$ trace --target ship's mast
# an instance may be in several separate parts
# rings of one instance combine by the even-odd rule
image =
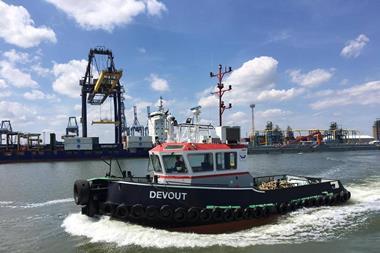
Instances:
[[[218,66],[218,72],[219,73],[215,74],[212,72],[210,72],[210,77],[216,77],[218,78],[218,82],[217,85],[218,91],[211,93],[217,95],[219,100],[219,126],[222,126],[222,116],[225,110],[228,109],[232,108],[232,104],[230,103],[229,103],[228,107],[226,107],[222,98],[225,92],[229,91],[233,88],[231,87],[233,86],[229,85],[228,89],[224,89],[223,91],[224,85],[222,82],[225,74],[232,72],[232,68],[230,66],[227,71],[226,66],[223,72],[222,70],[222,66],[220,63]]]

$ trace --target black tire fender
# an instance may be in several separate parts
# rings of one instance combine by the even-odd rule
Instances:
[[[180,222],[180,223],[185,221],[186,219],[186,213],[187,213],[185,208],[181,207],[177,207],[179,208],[176,208],[174,212],[173,217],[176,222]]]
[[[288,211],[288,207],[287,203],[281,203],[277,205],[277,212],[280,214],[284,214]]]
[[[200,211],[200,220],[203,222],[207,222],[211,220],[212,218],[212,211],[210,209],[204,208]]]
[[[136,219],[140,219],[144,217],[145,215],[145,209],[143,205],[139,204],[136,204],[132,206],[131,211],[131,216]]]
[[[150,205],[148,206],[147,206],[145,210],[145,214],[147,218],[152,220],[156,218],[157,217],[159,213],[159,209],[156,206]]]
[[[224,209],[223,214],[223,220],[227,222],[232,221],[234,218],[233,211],[231,209],[227,208],[228,209]]]
[[[263,213],[262,207],[255,207],[254,210],[254,216],[257,218],[262,217]]]
[[[243,212],[244,219],[252,219],[253,217],[253,209],[248,207],[249,208],[245,208]]]
[[[161,205],[160,212],[160,217],[165,220],[170,220],[172,218],[173,214],[173,209],[168,205],[163,205],[162,207]]]
[[[101,214],[107,215],[111,215],[112,216],[115,212],[115,204],[111,202],[107,201],[108,202],[101,203],[100,208]]]
[[[88,181],[86,180],[76,180],[74,184],[73,190],[75,203],[78,205],[87,205],[89,201],[90,197],[90,185]]]
[[[219,208],[214,208],[212,211],[212,219],[217,222],[219,222],[223,220],[223,210]]]
[[[233,215],[235,220],[242,220],[244,217],[244,212],[242,208],[237,208],[233,210]]]
[[[116,217],[123,219],[125,219],[129,216],[130,212],[130,211],[127,205],[123,204],[121,204],[117,206],[115,212]]]
[[[195,222],[199,219],[200,213],[200,209],[196,207],[192,207],[188,209],[186,217],[189,222]]]
[[[270,215],[271,211],[270,207],[267,206],[263,208],[262,215],[264,217],[268,217]]]

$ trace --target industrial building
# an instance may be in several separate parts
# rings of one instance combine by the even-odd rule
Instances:
[[[373,129],[373,136],[375,140],[380,140],[380,118],[379,118],[374,122]]]

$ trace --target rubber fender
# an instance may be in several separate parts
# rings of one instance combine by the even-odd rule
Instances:
[[[219,208],[214,208],[212,211],[212,219],[217,222],[219,222],[223,220],[223,210]]]
[[[224,209],[223,214],[223,220],[227,222],[232,221],[234,219],[233,212],[231,209]]]
[[[207,222],[211,220],[212,218],[212,213],[210,209],[204,208],[200,211],[200,220],[203,222]]]
[[[157,207],[152,205],[148,205],[150,206],[147,206],[145,210],[145,214],[148,219],[155,219],[158,215],[159,211]]]
[[[291,202],[289,205],[289,210],[292,211],[296,210],[297,208],[297,204],[295,202]]]
[[[317,206],[317,199],[315,198],[311,198],[310,201],[310,206]]]
[[[136,204],[132,206],[131,211],[131,216],[136,219],[139,219],[144,217],[145,215],[145,210],[143,205],[139,204]]]
[[[303,208],[303,202],[304,201],[300,200],[296,202],[297,209],[302,208]]]
[[[315,203],[314,201],[315,205],[316,206],[318,207],[321,206],[320,197],[316,197],[318,198],[315,198]]]
[[[342,198],[342,202],[346,202],[348,199],[348,193],[346,192],[344,192],[344,194]]]
[[[233,215],[235,220],[241,220],[245,217],[243,216],[244,212],[243,214],[243,209],[241,208],[237,208],[233,210]]]
[[[326,197],[322,196],[318,198],[318,202],[319,206],[321,206],[325,205],[325,198]]]
[[[161,205],[160,212],[160,217],[165,220],[170,220],[172,217],[173,213],[173,209],[168,205],[163,205],[162,207]]]
[[[323,196],[322,199],[322,205],[329,205],[329,197],[327,196]]]
[[[342,200],[341,195],[340,197],[340,193],[336,194],[335,193],[335,198],[337,203],[341,202]]]
[[[262,210],[263,212],[262,207],[255,207],[254,212],[254,216],[257,218],[262,217],[263,213],[262,214]]]
[[[337,201],[336,196],[332,195],[334,196],[330,196],[330,205],[334,205]]]
[[[281,214],[285,214],[288,210],[288,206],[287,203],[280,203],[277,207],[277,212]]]
[[[176,222],[184,222],[186,219],[186,209],[182,207],[177,207],[179,208],[176,208],[174,212],[173,217]]]
[[[303,202],[303,206],[306,207],[310,207],[311,203],[309,199],[304,199]]]
[[[342,190],[341,192],[340,190],[339,197],[340,202],[343,202],[341,203],[346,202],[346,195],[345,191]]]
[[[243,211],[243,215],[244,219],[252,219],[253,217],[253,209],[251,208],[245,208]]]
[[[270,208],[268,206],[264,206],[266,207],[263,207],[262,212],[262,216],[265,217],[269,216],[271,211],[270,212]]]
[[[73,190],[75,203],[78,205],[87,205],[89,201],[90,197],[90,186],[88,181],[86,180],[76,180],[74,184]]]
[[[128,206],[125,205],[125,204],[121,204],[117,206],[115,212],[116,217],[123,219],[126,219],[129,215],[130,212]]]
[[[101,214],[108,215],[112,215],[114,213],[115,209],[115,205],[111,202],[107,201],[107,202],[102,203],[100,207],[101,211]]]
[[[199,219],[200,213],[200,209],[196,207],[193,207],[189,208],[187,212],[186,219],[190,222],[195,222]]]

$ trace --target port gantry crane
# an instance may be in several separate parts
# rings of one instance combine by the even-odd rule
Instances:
[[[77,122],[76,117],[72,116],[70,116],[68,120],[68,123],[66,129],[66,137],[69,136],[78,136],[79,134],[79,128]]]
[[[120,79],[122,75],[122,71],[115,68],[113,52],[110,50],[99,47],[99,48],[90,49],[88,57],[88,62],[84,78],[80,80],[82,103],[82,112],[81,116],[82,132],[82,137],[87,137],[87,102],[91,105],[100,105],[104,103],[107,98],[113,99],[114,120],[109,119],[105,120],[103,119],[91,122],[94,124],[115,124],[115,143],[121,146],[122,142],[122,135],[126,130],[126,123],[124,111],[123,97],[124,89],[120,83]],[[97,71],[98,77],[94,78],[93,72]],[[99,65],[103,59],[103,66],[99,66]]]

